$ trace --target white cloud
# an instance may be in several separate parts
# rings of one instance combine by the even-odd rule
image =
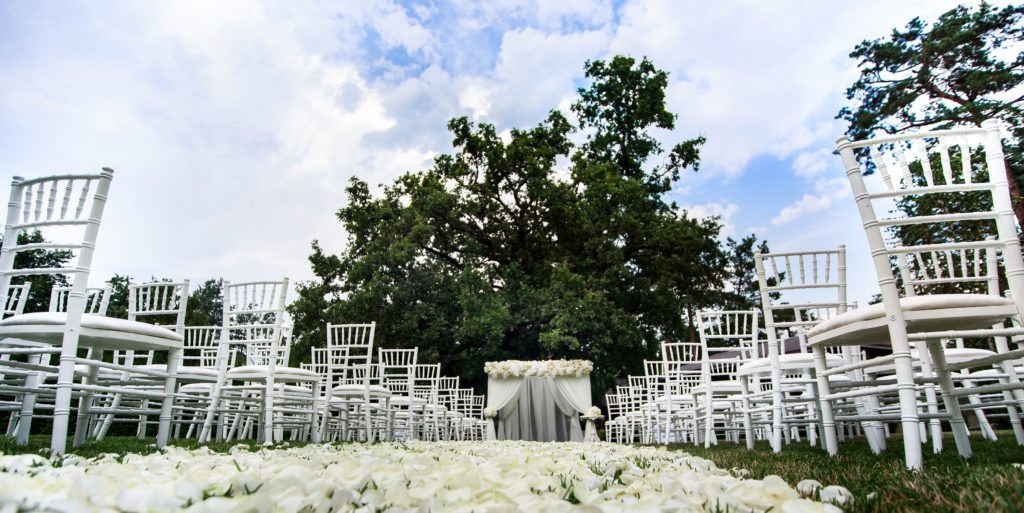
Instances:
[[[680,210],[685,212],[689,218],[693,218],[700,219],[716,217],[722,225],[720,236],[721,238],[736,236],[736,228],[732,218],[740,209],[736,203],[722,202],[711,202],[700,204],[690,205],[681,207]]]
[[[711,171],[733,175],[741,174],[752,158],[764,154],[782,159],[819,141],[828,142],[843,131],[839,122],[832,119],[839,107],[844,89],[855,79],[855,63],[846,56],[862,39],[884,36],[893,26],[901,25],[916,15],[927,17],[950,8],[954,3],[916,1],[895,3],[878,1],[842,4],[807,1],[773,2],[713,2],[655,0],[623,4],[611,51],[650,57],[658,66],[671,72],[668,99],[671,110],[680,114],[678,138],[704,134],[709,140],[703,152],[704,162]]]
[[[116,9],[92,3],[7,3],[0,8],[7,52],[0,52],[0,160],[25,177],[111,166],[117,170],[95,260],[97,280],[118,273],[200,279],[221,275],[234,279],[282,276],[309,278],[309,241],[317,237],[328,249],[342,247],[346,236],[333,214],[345,202],[344,185],[355,175],[374,185],[388,182],[402,172],[428,167],[434,155],[451,149],[445,121],[460,114],[496,125],[500,133],[538,123],[553,106],[566,109],[582,80],[584,61],[623,53],[648,57],[670,73],[669,107],[681,115],[673,139],[707,135],[703,172],[687,176],[674,196],[721,198],[717,187],[744,174],[756,158],[793,159],[793,172],[819,185],[796,180],[792,188],[804,197],[776,214],[773,227],[829,207],[840,192],[821,178],[832,138],[843,130],[832,118],[856,72],[847,54],[860,39],[881,36],[916,15],[932,17],[952,4],[918,1],[893,4],[879,0],[848,5],[802,1],[783,3],[627,1],[617,7],[604,0],[444,2],[406,7],[393,2],[291,3],[226,1],[216,2],[122,3]],[[690,215],[721,215],[727,236],[736,233],[735,223],[763,225],[777,207],[729,198],[689,206]],[[744,176],[754,188],[763,177]]]
[[[779,225],[795,221],[810,213],[818,212],[831,208],[835,200],[849,196],[849,187],[846,178],[832,178],[828,180],[820,179],[815,183],[816,194],[805,194],[794,203],[782,209],[771,221],[771,225]]]
[[[812,151],[803,151],[797,154],[792,163],[792,168],[795,175],[808,179],[813,178],[828,168],[831,163],[836,160],[830,149],[820,149]]]

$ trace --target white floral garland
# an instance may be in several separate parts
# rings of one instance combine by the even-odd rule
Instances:
[[[593,363],[586,360],[563,360],[529,361],[508,360],[500,362],[486,362],[484,368],[485,372],[488,376],[500,378],[519,378],[529,376],[549,377],[566,376],[582,377],[590,374],[593,369]]]

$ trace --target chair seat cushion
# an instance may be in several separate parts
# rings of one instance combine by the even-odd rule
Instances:
[[[215,368],[191,366],[183,366],[179,365],[177,372],[178,381],[216,381],[218,372]],[[166,364],[153,364],[138,366],[143,369],[150,370],[166,371],[167,367]]]
[[[179,387],[179,393],[200,394],[209,394],[215,384],[207,382],[202,382],[200,383],[191,383],[183,385]]]
[[[711,388],[713,394],[721,392],[730,393],[739,393],[741,390],[741,385],[739,381],[712,381]],[[701,384],[692,388],[690,393],[697,394],[702,394],[706,392],[707,388],[705,384]]]
[[[332,390],[332,395],[362,395],[367,390],[366,386],[358,384],[343,384],[335,386]],[[371,395],[390,395],[390,391],[385,387],[378,385],[369,385],[368,390]]]
[[[90,314],[83,314],[81,327],[86,328],[129,333],[165,339],[177,342],[183,342],[183,337],[173,331],[163,327],[147,323]],[[48,325],[57,326],[65,324],[67,316],[66,312],[38,312],[12,316],[0,322],[0,326]]]
[[[922,332],[948,330],[965,330],[989,327],[1015,313],[1015,305],[1011,300],[999,296],[984,294],[936,294],[901,298],[900,303],[909,332]],[[819,324],[808,330],[807,335],[812,344],[835,338],[843,339],[836,344],[856,344],[864,342],[877,343],[888,339],[884,304],[878,303],[867,307],[849,311]],[[866,326],[853,326],[863,322]]]
[[[788,354],[779,355],[780,370],[787,371],[805,369],[810,369],[814,367],[813,353],[788,353]],[[741,376],[770,372],[771,368],[771,361],[768,357],[754,359],[741,364],[737,369],[737,374]],[[841,366],[844,362],[840,355],[830,354],[826,354],[826,364],[829,368]]]
[[[269,372],[269,366],[261,365],[246,365],[227,370],[227,378],[237,380],[262,380],[267,379]],[[274,379],[285,381],[289,380],[298,381],[317,381],[320,379],[318,373],[305,369],[281,366],[275,366],[274,371]]]
[[[657,396],[654,401],[655,403],[660,405],[669,403],[671,401],[673,404],[678,403],[689,402],[693,400],[693,396],[690,394],[676,394],[668,396],[665,395]]]
[[[428,401],[424,399],[419,397],[415,397],[411,398],[408,396],[396,396],[391,399],[391,404],[396,405],[407,405],[411,402],[417,405],[424,405],[428,403]]]

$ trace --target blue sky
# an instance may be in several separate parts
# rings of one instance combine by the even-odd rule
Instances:
[[[583,62],[622,54],[645,56],[670,73],[669,108],[680,115],[675,134],[662,134],[666,143],[701,135],[708,138],[700,173],[685,175],[670,198],[694,216],[719,215],[732,237],[755,232],[776,250],[822,249],[845,243],[850,254],[851,299],[864,300],[876,289],[864,236],[832,145],[845,128],[833,116],[845,103],[844,90],[857,76],[848,54],[859,40],[880,37],[916,16],[933,19],[956,3],[939,1],[755,2],[533,0],[392,2],[263,2],[257,0],[204,2],[3,2],[0,10],[0,158],[10,175],[30,176],[113,167],[116,173],[95,259],[96,280],[115,273],[199,280],[220,276],[234,280],[288,276],[299,281],[312,277],[306,258],[313,238],[334,251],[343,248],[345,236],[333,213],[345,202],[343,186],[353,174],[375,184],[388,182],[404,171],[427,168],[435,155],[451,150],[446,120],[462,114],[505,130],[537,124],[551,107],[566,110],[582,80]]]

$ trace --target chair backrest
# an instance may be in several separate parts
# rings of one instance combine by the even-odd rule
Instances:
[[[764,253],[755,254],[755,263],[759,284],[768,342],[768,355],[759,350],[761,356],[769,356],[774,350],[781,354],[786,349],[779,344],[789,336],[800,336],[813,326],[847,311],[846,248],[841,244],[837,249],[816,251]],[[801,343],[801,351],[806,349]]]
[[[23,313],[31,287],[31,283],[25,283],[17,285],[10,285],[8,289],[8,294],[5,301],[2,316],[4,318],[15,315],[19,315]]]
[[[651,402],[652,398],[648,386],[648,382],[645,376],[639,376],[629,375],[627,379],[630,392],[630,397],[634,407],[639,407]]]
[[[667,389],[665,373],[665,362],[662,360],[644,360],[645,370],[645,376],[647,380],[647,385],[653,398],[656,398],[667,393]]]
[[[239,283],[224,281],[222,286],[223,308],[223,318],[221,344],[236,345],[242,347],[250,364],[271,366],[271,370],[278,365],[286,365],[289,350],[287,343],[290,337],[286,337],[285,331],[282,326],[289,280],[285,278],[280,281],[259,281]]]
[[[917,296],[919,291],[925,294],[933,292],[939,293],[964,292],[999,295],[999,277],[998,254],[996,246],[963,247],[939,251],[929,250],[907,252],[897,256],[897,264],[905,295],[909,297]],[[988,241],[995,241],[994,237],[988,237]]]
[[[899,292],[891,264],[891,257],[910,267],[916,263],[909,254],[932,255],[935,270],[945,268],[943,279],[954,278],[953,270],[968,271],[980,264],[981,249],[994,249],[1002,256],[1003,274],[1018,312],[1024,307],[1024,265],[1008,188],[999,121],[987,120],[978,128],[962,128],[883,137],[854,142],[843,136],[836,142],[865,229],[884,303],[898,308]],[[920,201],[929,196],[936,199],[929,209],[900,209],[898,215],[891,215],[893,201],[910,197]],[[909,293],[918,294],[924,292],[920,281],[911,284]],[[931,241],[915,235],[922,232],[939,235]],[[878,171],[867,178],[864,173],[869,168]],[[985,159],[971,159],[984,150]],[[940,279],[937,272],[923,281]],[[863,167],[856,154],[859,150],[863,156]]]
[[[413,392],[414,396],[425,400],[431,404],[438,404],[438,381],[440,377],[440,364],[416,364],[414,371],[414,375]]]
[[[183,346],[182,365],[187,366],[209,368],[216,368],[216,362],[217,350],[223,330],[222,326],[186,326],[177,331],[184,337]],[[229,368],[234,366],[235,355],[233,351],[229,356],[228,363]]]
[[[323,353],[328,365],[328,381],[332,387],[341,384],[352,385],[357,384],[369,387],[374,374],[370,370],[373,364],[375,323],[363,324],[327,324],[327,349],[330,353]]]
[[[85,306],[84,313],[93,315],[106,316],[109,305],[109,301],[111,292],[111,286],[107,284],[103,287],[90,287],[85,290]],[[54,286],[51,290],[51,296],[49,304],[49,312],[66,312],[72,287],[68,286]]]
[[[703,351],[700,343],[688,342],[662,342],[661,350],[665,380],[665,387],[670,395],[686,394],[694,386],[698,385],[702,377],[702,371]]]
[[[456,392],[460,387],[460,378],[457,376],[453,377],[447,376],[443,376],[438,379],[438,404],[444,406],[450,410],[455,411],[457,408],[457,397]]]
[[[381,384],[393,393],[401,395],[411,396],[414,389],[414,381],[418,355],[418,348],[406,349],[390,349],[378,348],[378,365]]]
[[[483,419],[484,408],[486,396],[480,395],[472,394],[472,389],[470,389],[468,408],[466,414],[468,417],[476,419]]]
[[[143,284],[130,285],[128,289],[128,319],[134,321],[141,321],[145,319],[164,320],[173,318],[173,325],[168,324],[164,326],[179,333],[184,329],[189,295],[189,279],[181,282],[155,282]]]
[[[16,176],[12,181],[7,216],[5,223],[3,245],[0,249],[0,297],[8,298],[12,278],[40,274],[71,276],[72,289],[69,302],[67,324],[72,327],[77,327],[85,307],[85,294],[100,225],[113,174],[112,169],[105,168],[98,174],[60,175],[27,180]],[[31,268],[15,268],[17,253],[40,250],[71,250],[75,264],[68,267]],[[18,235],[39,229],[50,242],[19,243]]]
[[[740,364],[754,357],[758,335],[758,317],[757,310],[747,310],[745,311],[700,311],[697,316],[698,331],[703,353],[705,357],[702,362],[705,374],[710,377],[735,375]]]
[[[605,394],[607,413],[607,419],[612,420],[616,419],[622,415],[621,398],[618,394]]]

